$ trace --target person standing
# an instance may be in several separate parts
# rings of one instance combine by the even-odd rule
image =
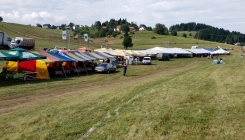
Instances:
[[[123,75],[126,76],[127,69],[127,65],[125,61],[123,67],[124,67],[123,70],[124,68]]]

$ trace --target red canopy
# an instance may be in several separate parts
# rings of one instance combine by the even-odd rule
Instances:
[[[54,62],[61,62],[61,60],[60,60],[46,52],[47,51],[38,51],[38,53],[45,56],[50,60]]]

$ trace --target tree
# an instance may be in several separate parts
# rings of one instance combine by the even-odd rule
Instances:
[[[120,30],[126,33],[129,32],[129,28],[128,25],[124,24],[122,24],[120,28]]]
[[[37,27],[41,27],[42,29],[42,25],[38,23],[36,25]]]
[[[177,36],[177,31],[173,30],[172,32],[171,30],[171,35],[173,36]]]
[[[124,48],[127,49],[128,47],[132,47],[133,45],[131,36],[126,36],[123,41],[122,45],[124,45]]]
[[[187,38],[187,36],[185,32],[182,36],[186,38]]]
[[[70,22],[69,25],[70,28],[73,29],[74,23]]]
[[[140,24],[140,27],[145,27],[143,28],[147,29],[147,26],[143,24]]]
[[[158,23],[155,25],[155,28],[154,32],[158,34],[164,35],[168,35],[168,31],[167,27],[163,24]]]
[[[112,35],[114,38],[119,34],[117,32],[113,32]]]
[[[95,27],[98,31],[98,33],[101,28],[101,22],[100,21],[96,21],[94,25]]]
[[[151,28],[150,26],[146,28],[148,31],[152,31],[152,26]]]
[[[1,21],[2,23],[3,19],[0,15],[0,23]]]

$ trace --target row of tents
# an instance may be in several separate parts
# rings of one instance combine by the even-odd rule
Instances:
[[[109,49],[103,48],[94,50],[94,51],[99,52],[105,52],[118,56],[130,56],[128,55],[135,56],[153,56],[159,53],[176,54],[177,54],[180,56],[186,57],[190,57],[197,56],[201,54],[211,54],[215,55],[220,54],[230,54],[230,52],[225,50],[221,48],[201,48],[191,49],[173,48],[155,47],[154,48],[143,50],[129,50]]]
[[[140,57],[149,56],[153,56],[159,53],[178,54],[178,56],[187,57],[193,57],[193,55],[204,54],[229,54],[229,52],[224,50],[220,48],[218,49],[204,48],[192,49],[170,48],[159,47],[155,47],[150,49],[144,50],[129,50],[109,49],[103,48],[92,51],[86,51],[84,52],[76,50],[62,50],[58,52],[51,52],[42,50],[40,51],[30,52],[24,49],[18,48],[12,49],[6,52],[0,52],[0,60],[5,60],[7,61],[5,69],[8,72],[19,73],[23,73],[24,71],[37,72],[37,78],[45,79],[49,79],[49,74],[48,67],[53,66],[55,63],[60,65],[64,74],[65,68],[63,68],[69,64],[80,63],[87,73],[86,63],[87,65],[90,61],[92,65],[95,60],[106,60],[104,59],[116,60],[116,57],[119,56],[126,58],[125,56],[135,56]],[[76,65],[73,65],[77,72]]]
[[[22,73],[22,76],[25,76],[31,73],[36,72],[35,78],[45,79],[49,79],[49,71],[48,67],[54,67],[59,65],[55,65],[60,63],[60,67],[63,72],[61,73],[65,73],[65,67],[70,65],[68,64],[76,64],[74,65],[73,65],[75,70],[78,71],[76,63],[81,63],[86,72],[87,72],[86,65],[86,63],[91,63],[92,65],[95,60],[108,59],[113,59],[116,57],[115,56],[108,53],[100,52],[81,52],[74,50],[65,50],[61,52],[55,52],[39,51],[31,52],[21,48],[17,48],[13,49],[9,50],[11,51],[4,52],[0,52],[0,60],[6,60],[6,64],[4,70],[2,71],[7,73],[6,78],[10,77],[14,78],[17,74]]]

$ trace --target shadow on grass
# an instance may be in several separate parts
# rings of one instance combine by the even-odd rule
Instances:
[[[67,76],[62,75],[64,76],[59,75],[53,76],[55,75],[50,75],[50,79],[30,79],[24,80],[20,78],[19,79],[15,79],[11,78],[7,79],[6,78],[4,74],[0,74],[0,87],[12,86],[19,85],[32,84],[36,84],[46,82],[65,81],[64,80],[66,81],[73,80],[73,78],[87,76],[97,74],[93,72],[89,72],[88,74],[86,73],[81,73],[78,75],[77,73],[69,74],[65,75]]]

